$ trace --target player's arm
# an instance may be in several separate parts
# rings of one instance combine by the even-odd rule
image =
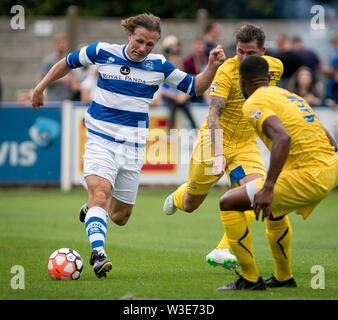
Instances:
[[[220,119],[224,109],[226,103],[226,99],[218,96],[210,95],[210,103],[207,122],[210,133],[212,145],[214,152],[214,161],[212,171],[213,175],[220,175],[224,173],[226,161],[223,151],[223,134],[222,130],[220,126]]]
[[[46,88],[49,85],[55,81],[63,77],[69,73],[71,69],[73,69],[94,64],[100,44],[97,42],[85,47],[84,47],[67,55],[67,56],[54,65],[44,77],[38,84],[34,90],[32,97],[32,105],[34,109],[37,109],[44,104],[44,99],[43,92]]]
[[[275,184],[289,153],[291,138],[287,131],[278,117],[274,115],[265,119],[262,125],[262,132],[271,140],[270,157],[270,162],[269,169],[267,173],[267,177],[263,187],[260,191],[257,192],[254,198],[253,206],[256,216],[257,221],[259,218],[260,211],[263,210],[262,220],[270,215],[270,209],[274,194],[273,192]]]
[[[209,57],[208,65],[207,66],[203,72],[196,76],[195,83],[195,91],[197,96],[201,96],[210,86],[213,79],[219,66],[224,63],[225,59],[225,54],[220,44],[217,47],[210,52]]]
[[[44,104],[44,97],[43,92],[47,87],[48,86],[55,81],[63,77],[70,72],[71,68],[69,68],[66,62],[66,58],[64,58],[54,65],[44,77],[37,85],[34,90],[32,97],[32,105],[34,109],[37,109]]]

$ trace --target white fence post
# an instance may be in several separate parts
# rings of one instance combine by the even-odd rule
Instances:
[[[73,106],[71,101],[67,100],[63,102],[62,109],[62,128],[61,151],[61,191],[67,191],[71,190],[72,186],[72,161],[71,163],[72,155],[72,139],[71,135],[72,121],[72,116]]]

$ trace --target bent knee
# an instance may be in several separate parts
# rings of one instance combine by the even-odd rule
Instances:
[[[221,197],[219,202],[220,210],[223,211],[229,211],[233,209],[233,204],[231,200],[231,197],[227,194],[226,194]]]
[[[221,212],[222,211],[241,211],[252,210],[250,199],[248,197],[246,189],[246,185],[233,189],[232,189],[228,191],[221,197],[219,203]]]
[[[110,199],[110,194],[106,194],[106,192],[102,191],[97,191],[93,193],[92,193],[89,199],[89,204],[90,202],[91,206],[107,207],[109,203]]]
[[[131,215],[131,211],[123,210],[125,211],[120,211],[112,213],[109,213],[110,217],[113,222],[119,226],[123,226],[126,225]]]
[[[112,219],[115,224],[119,226],[123,226],[126,225],[129,219],[130,218],[126,218],[122,219]]]

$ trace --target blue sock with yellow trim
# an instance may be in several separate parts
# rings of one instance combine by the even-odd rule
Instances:
[[[255,262],[255,258],[253,249],[252,236],[251,228],[247,221],[245,214],[243,212],[235,211],[221,211],[221,216],[228,239],[231,248],[238,261],[241,270],[240,274],[246,279],[252,282],[257,282],[260,276]]]
[[[290,260],[291,252],[291,246],[292,232],[291,225],[289,221],[288,216],[284,216],[282,219],[273,221],[265,219],[266,229],[266,234],[270,248],[271,253],[274,259],[275,267],[275,278],[279,281],[284,281],[288,280],[293,277],[291,270],[291,264]]]

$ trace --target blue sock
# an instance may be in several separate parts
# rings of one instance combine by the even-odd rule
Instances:
[[[96,250],[105,254],[104,247],[105,238],[107,230],[107,220],[106,222],[107,212],[103,208],[99,207],[93,207],[88,210],[86,215],[85,222],[86,231],[91,245],[92,250]]]

